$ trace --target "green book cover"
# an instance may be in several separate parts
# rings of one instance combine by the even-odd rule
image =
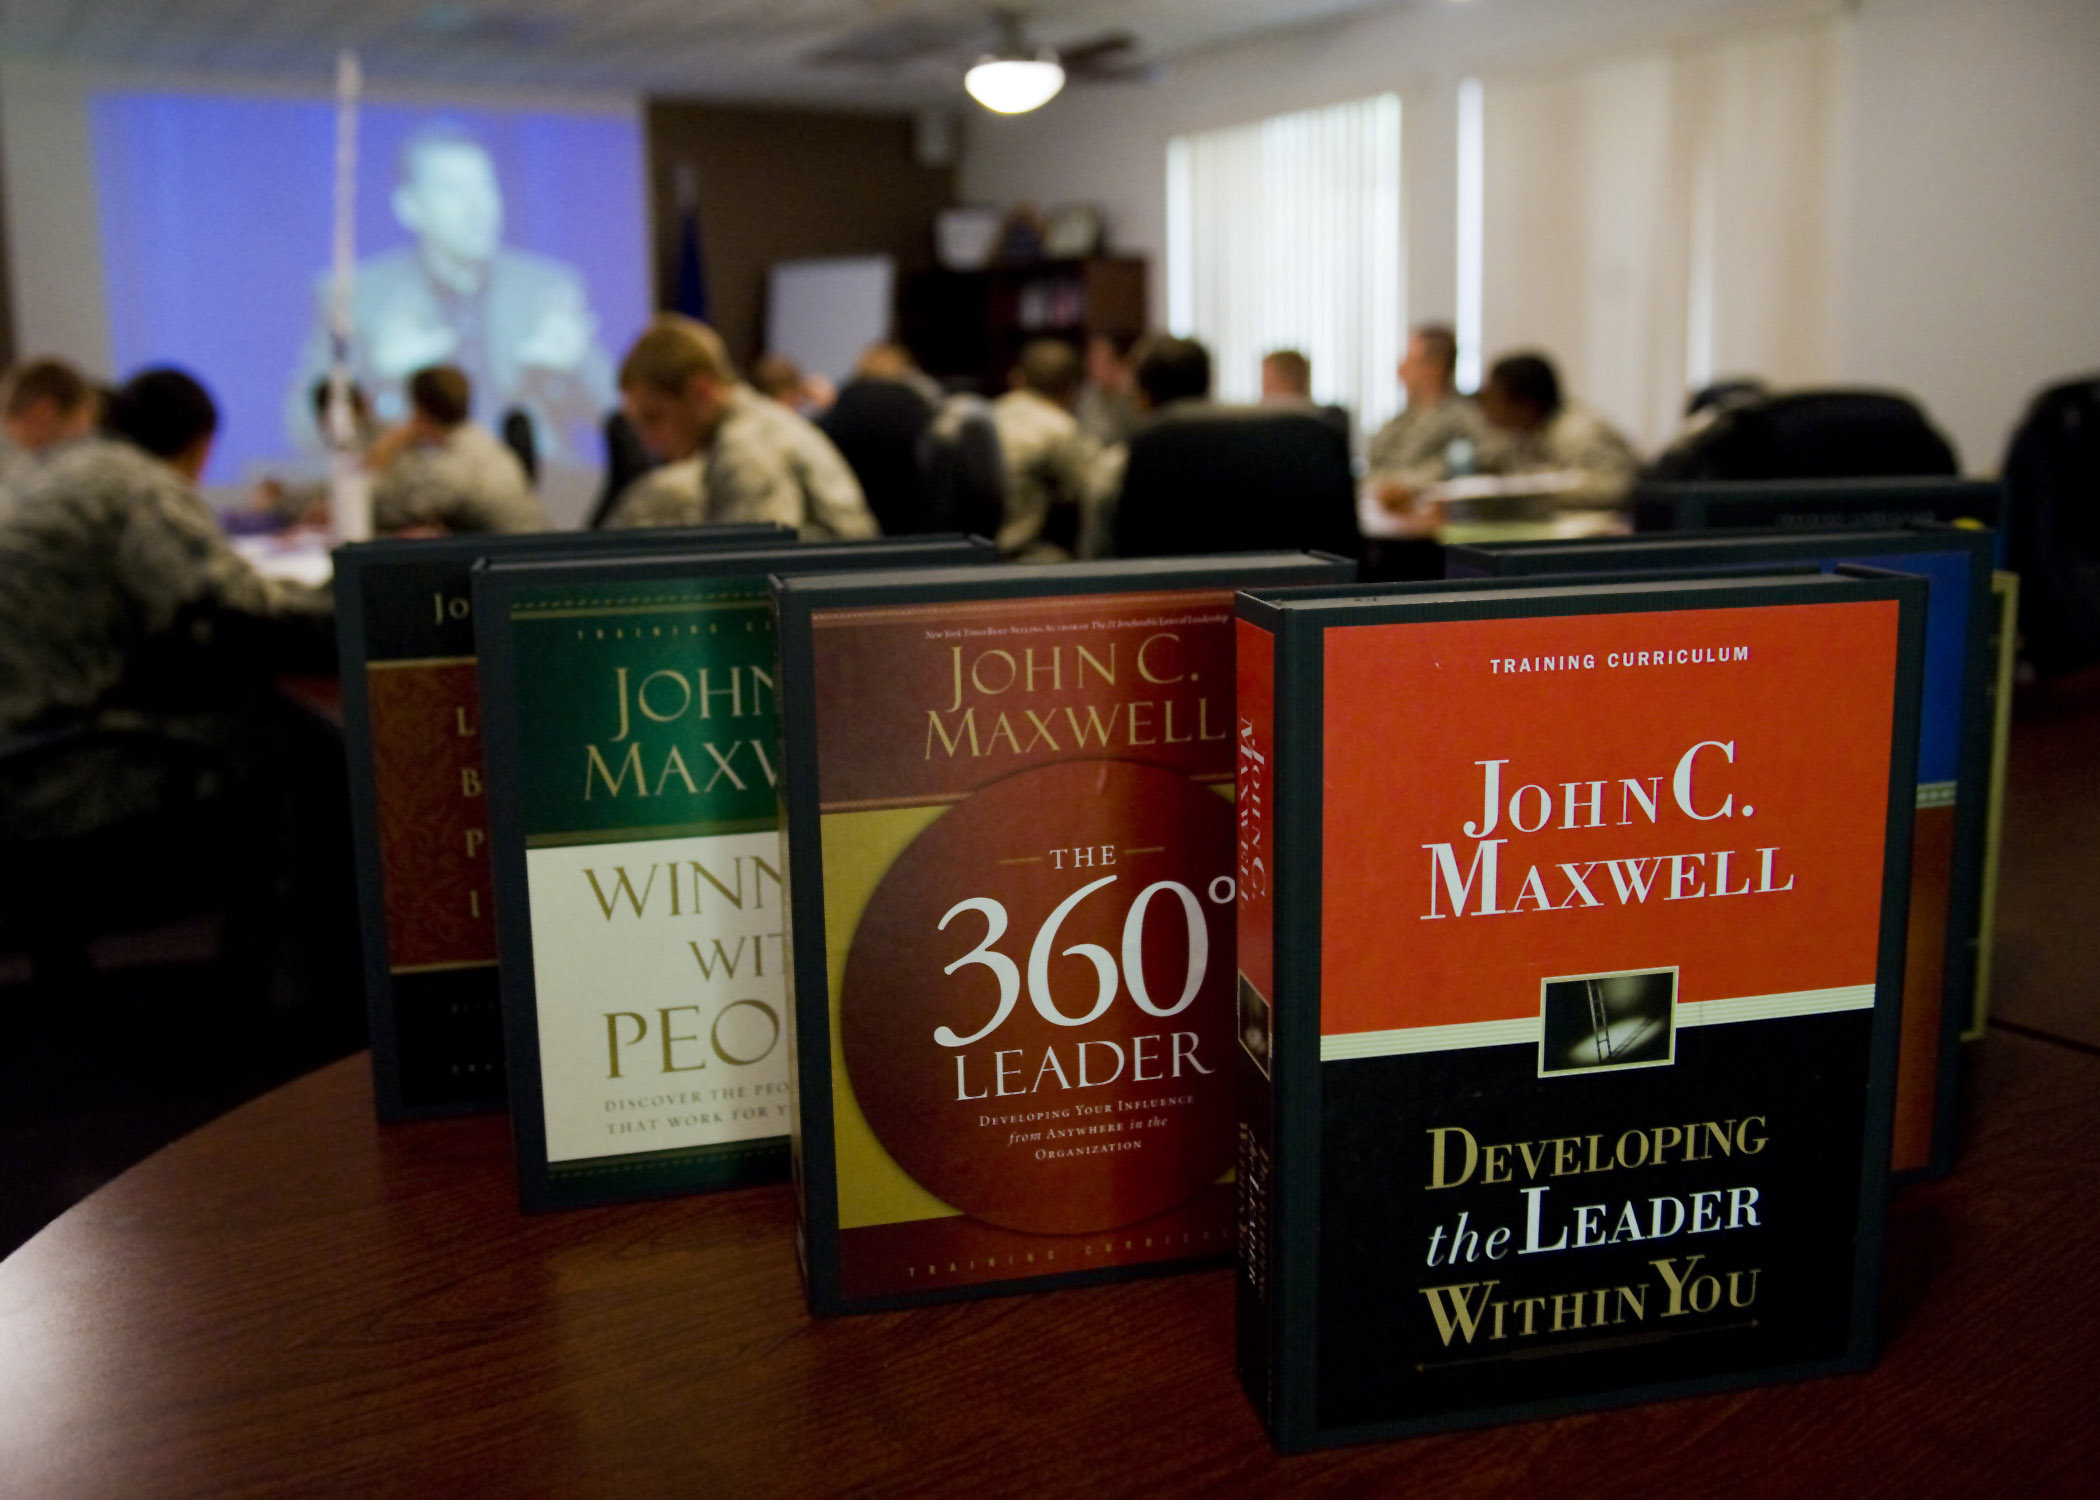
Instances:
[[[490,566],[476,576],[506,1037],[522,1198],[527,1208],[548,1208],[782,1180],[787,1174],[790,1051],[785,1018],[784,898],[776,812],[778,679],[766,579],[775,571],[965,559],[979,554],[962,542],[761,549],[671,562]]]

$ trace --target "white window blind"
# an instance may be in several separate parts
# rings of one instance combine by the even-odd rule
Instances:
[[[1274,349],[1296,348],[1311,358],[1315,400],[1352,409],[1359,433],[1374,430],[1400,405],[1395,373],[1404,337],[1406,281],[1401,216],[1401,102],[1391,93],[1171,140],[1167,157],[1169,327],[1176,333],[1201,339],[1212,351],[1220,400],[1251,401],[1259,394],[1259,359]]]

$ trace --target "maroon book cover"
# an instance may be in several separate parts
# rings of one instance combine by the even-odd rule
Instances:
[[[813,1302],[827,1312],[1230,1254],[1234,1232],[1234,682],[1232,592],[1215,560],[1201,588],[1161,588],[1137,574],[1128,590],[846,607],[802,606],[801,636],[811,654],[814,799],[790,769],[790,861],[814,855],[820,874],[819,921],[804,923],[802,865],[793,866],[797,1026],[825,1031],[828,1048],[800,1040],[802,1165]],[[782,594],[784,653],[799,612],[792,586]]]
[[[380,863],[382,867],[389,966],[398,973],[496,962],[495,940],[475,662],[472,658],[446,662],[373,662],[366,671]]]

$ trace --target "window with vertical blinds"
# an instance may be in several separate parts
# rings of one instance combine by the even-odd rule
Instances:
[[[1171,140],[1167,157],[1169,325],[1175,333],[1201,339],[1212,351],[1220,400],[1251,401],[1259,394],[1259,359],[1274,349],[1297,348],[1311,359],[1315,399],[1353,410],[1359,434],[1373,430],[1400,405],[1395,376],[1406,324],[1401,198],[1401,101],[1391,93]]]

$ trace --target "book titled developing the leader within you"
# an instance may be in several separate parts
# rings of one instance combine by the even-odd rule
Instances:
[[[820,1315],[1140,1274],[1231,1253],[1233,1144],[1232,599],[1235,587],[1343,581],[1352,564],[1304,553],[783,579],[778,586],[785,747],[784,844],[790,865],[797,1067],[796,1157],[809,1302]]]
[[[1239,1353],[1242,1380],[1279,1446],[1288,1449],[1520,1418],[1863,1366],[1871,1359],[1888,1157],[1926,585],[1908,576],[1801,576],[1715,581],[1240,598],[1237,719],[1238,1069],[1241,1079]]]
[[[1990,577],[1995,538],[1989,531],[1927,522],[1898,530],[1711,533],[1450,549],[1447,562],[1455,574],[1486,573],[1508,579],[1621,570],[1663,575],[1697,568],[1778,568],[1805,562],[1827,569],[1847,563],[1916,574],[1928,584],[1905,973],[1891,1160],[1897,1173],[1942,1175],[1952,1167],[1957,1135],[1961,1037],[1972,1013],[1980,945],[1979,915],[1985,870],[1992,704]]]
[[[934,539],[713,551],[680,556],[483,564],[474,580],[511,1114],[522,1203],[534,1210],[784,1179],[789,1093],[784,994],[784,918],[776,808],[778,679],[766,582],[773,571],[909,565],[984,556],[976,543]]]
[[[483,557],[785,543],[792,535],[770,525],[726,526],[671,531],[559,533],[388,540],[347,546],[334,553],[334,583],[342,675],[343,715],[376,1112],[385,1121],[504,1107],[505,1081],[470,585],[472,566]]]

